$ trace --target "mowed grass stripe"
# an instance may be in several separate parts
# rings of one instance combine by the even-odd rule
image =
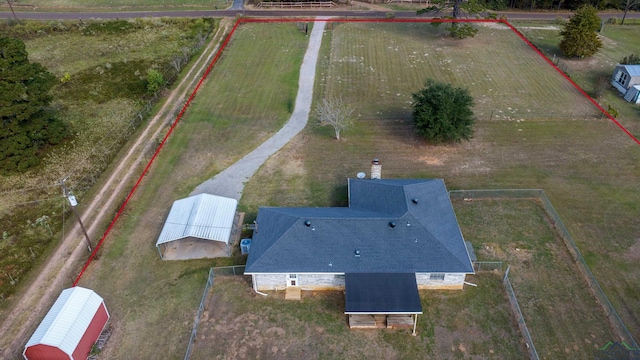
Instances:
[[[331,63],[322,62],[319,68],[326,93],[316,92],[316,99],[341,94],[352,101],[360,115],[353,127],[344,131],[340,143],[334,140],[329,128],[308,128],[296,143],[270,159],[264,169],[281,169],[278,173],[258,172],[245,189],[242,206],[252,209],[278,198],[282,192],[305,194],[297,199],[289,197],[284,205],[343,206],[347,204],[345,179],[361,171],[368,172],[371,159],[377,156],[383,162],[383,177],[442,177],[450,189],[497,188],[542,188],[547,193],[610,299],[632,332],[640,326],[637,316],[640,306],[640,293],[634,290],[640,280],[640,269],[629,264],[640,259],[640,223],[636,220],[640,213],[640,148],[607,119],[595,120],[574,116],[574,121],[546,118],[552,109],[565,115],[578,112],[587,101],[562,77],[526,46],[509,30],[481,28],[479,36],[467,42],[454,42],[444,38],[428,24],[418,33],[416,24],[341,24],[332,31]],[[390,97],[378,96],[378,86],[364,70],[354,83],[334,81],[355,67],[359,69],[386,62],[414,65],[394,58],[407,59],[410,54],[440,54],[422,64],[416,61],[420,68],[438,75],[438,67],[450,68],[442,60],[450,59],[465,46],[469,46],[468,63],[478,67],[478,71],[465,70],[470,77],[467,82],[481,84],[471,90],[477,101],[492,88],[503,92],[484,97],[484,107],[504,110],[492,121],[478,121],[475,126],[475,136],[469,143],[432,145],[417,137],[408,116],[396,116],[401,108],[394,92]],[[496,80],[485,80],[491,69],[500,67],[502,58],[519,60],[507,62],[513,74],[520,74],[539,98],[523,95],[518,102],[504,90],[513,86],[498,87]],[[401,91],[406,98],[423,85],[423,77],[416,78],[416,68],[409,66],[393,66],[389,88]],[[362,45],[388,48],[385,31],[396,25],[396,43],[403,44],[406,50],[389,52],[382,51],[379,59],[366,59],[356,64],[338,61],[351,55],[358,59],[365,51]],[[512,113],[506,114],[508,108],[541,109],[523,121]],[[294,155],[303,159],[294,164],[289,161]],[[481,58],[490,52],[493,63]],[[305,176],[306,182],[289,180]],[[278,185],[265,187],[266,182]]]
[[[207,154],[213,156],[216,160],[210,160],[208,164],[214,164],[219,161],[216,171],[255,148],[279,129],[289,118],[294,106],[300,67],[307,41],[303,33],[295,30],[295,24],[245,24],[237,29],[233,39],[222,58],[201,88],[187,115],[180,125],[183,129],[175,137],[188,136],[190,143],[196,142],[194,147],[181,156],[189,157],[203,150]]]
[[[376,99],[375,106],[358,109],[369,117],[378,112],[389,112],[397,115],[409,111],[407,105],[411,100],[411,94],[421,87],[427,78],[432,78],[468,88],[476,100],[475,110],[480,120],[489,118],[491,113],[508,112],[516,114],[527,114],[529,118],[568,117],[587,112],[596,113],[595,108],[568,82],[507,28],[501,25],[497,28],[481,26],[476,38],[463,41],[456,41],[448,38],[443,27],[435,28],[429,24],[399,24],[342,23],[336,35],[342,37],[333,42],[331,68],[337,77],[327,77],[327,95],[332,96],[342,94],[355,104],[362,104],[371,99]],[[561,104],[572,103],[571,109]]]
[[[111,359],[180,359],[184,354],[208,270],[213,265],[228,265],[239,260],[233,257],[213,260],[161,261],[155,243],[173,201],[185,197],[202,181],[210,177],[247,151],[251,150],[267,136],[276,132],[289,117],[287,102],[297,91],[298,72],[308,39],[296,29],[295,24],[252,24],[241,26],[223,55],[201,87],[193,102],[165,145],[148,174],[104,245],[101,260],[94,263],[79,285],[92,288],[105,297],[112,315],[113,335],[100,357]]]

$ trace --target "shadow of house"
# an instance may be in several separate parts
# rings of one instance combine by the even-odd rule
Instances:
[[[209,194],[198,195],[175,201],[172,206],[156,244],[160,255],[163,260],[180,260],[221,257],[230,256],[233,236],[237,233],[236,210],[238,200]]]

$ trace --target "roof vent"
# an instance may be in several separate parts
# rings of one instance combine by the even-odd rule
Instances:
[[[358,172],[356,176],[357,176],[358,179],[364,179],[366,177],[366,173],[364,172]]]
[[[389,222],[389,226],[390,228],[394,228],[396,227],[396,223],[394,221],[390,221],[392,222]]]
[[[360,257],[360,250],[357,250],[357,248],[354,252],[356,257]]]
[[[418,204],[419,202],[420,201],[416,198],[415,198],[411,200],[413,202],[411,203]]]
[[[311,226],[311,222],[310,220],[306,220],[304,224],[305,224],[306,227],[310,227]]]

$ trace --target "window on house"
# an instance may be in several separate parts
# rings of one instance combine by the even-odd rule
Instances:
[[[617,80],[617,82],[624,86],[626,86],[628,82],[629,78],[629,75],[625,73],[621,72],[618,74],[620,75]]]
[[[430,276],[430,280],[435,281],[444,281],[445,275],[446,274],[436,273],[431,273]]]
[[[345,275],[343,274],[336,274],[335,277],[337,279],[345,279]]]

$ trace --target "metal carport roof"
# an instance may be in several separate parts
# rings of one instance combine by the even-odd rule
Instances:
[[[208,194],[202,194],[178,200],[174,202],[155,246],[169,242],[189,237],[223,242],[228,244],[232,231],[237,205],[237,200],[229,198]]]

